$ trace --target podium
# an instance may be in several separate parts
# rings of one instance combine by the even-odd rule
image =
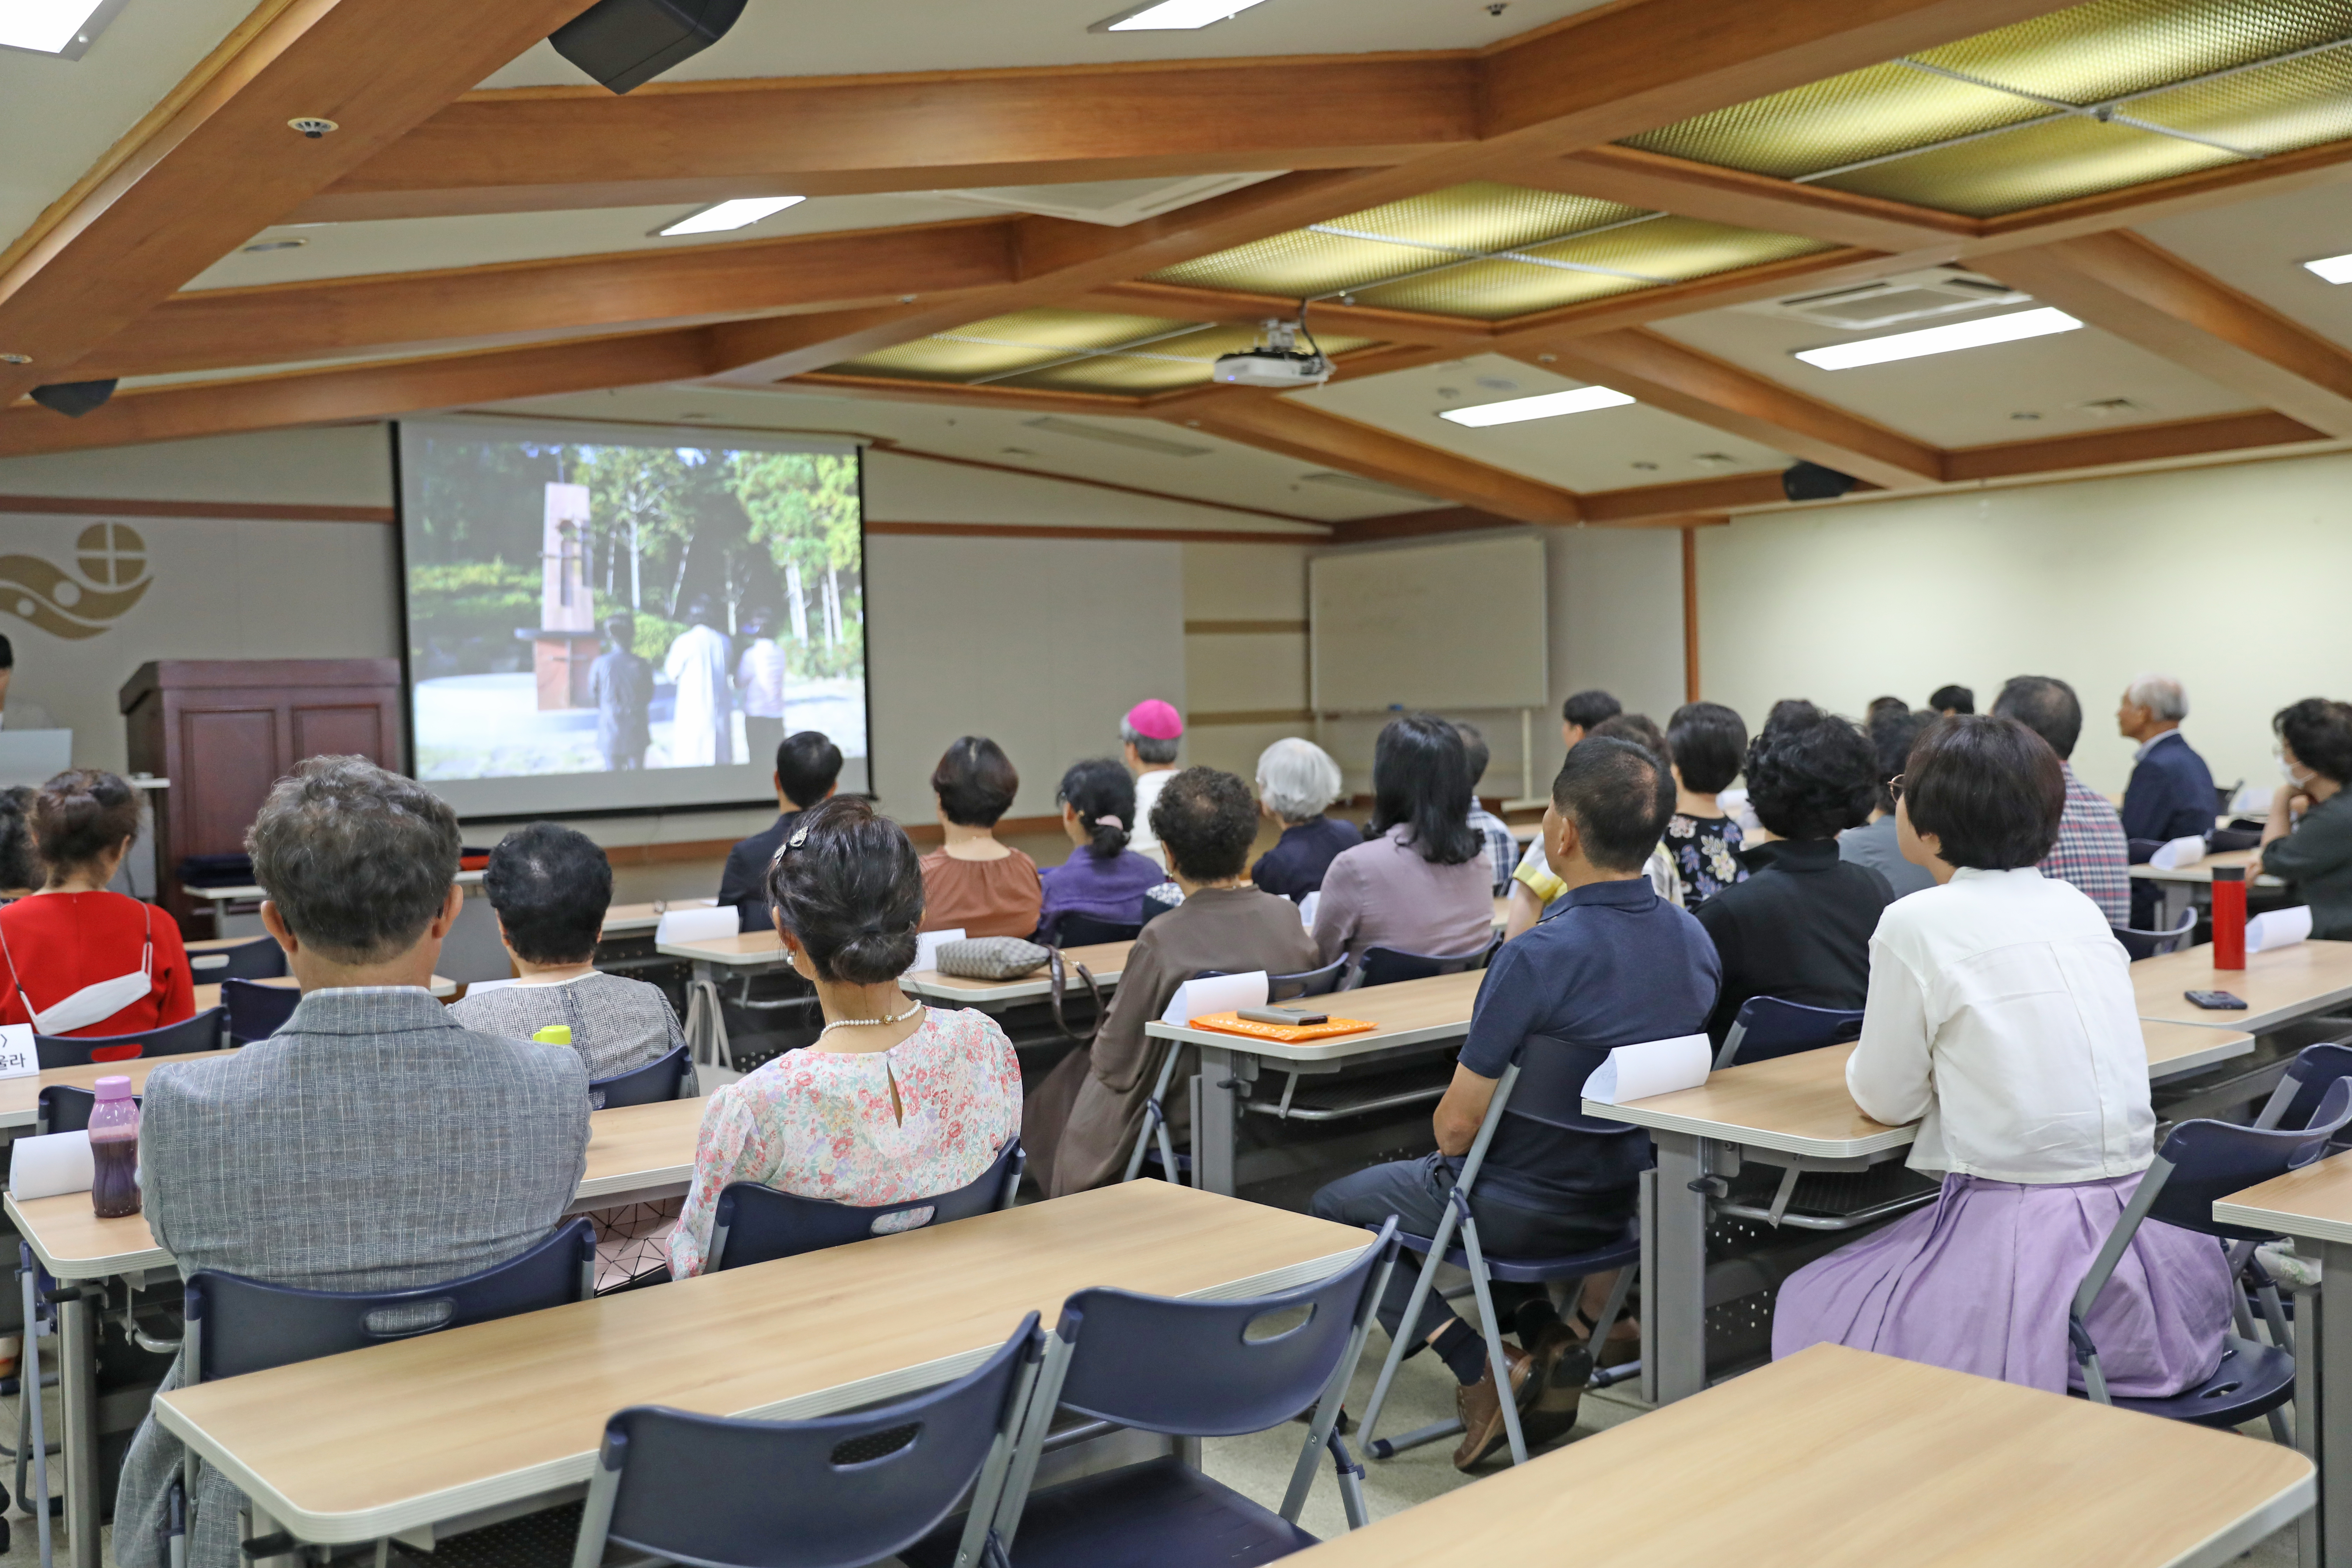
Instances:
[[[384,659],[165,660],[142,664],[119,692],[131,770],[169,778],[172,787],[156,793],[155,850],[159,902],[187,929],[198,904],[179,883],[176,868],[189,855],[242,854],[245,834],[272,785],[303,759],[322,754],[357,754],[397,772],[405,765],[400,661]]]

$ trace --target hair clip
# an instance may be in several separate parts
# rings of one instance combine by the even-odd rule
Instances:
[[[780,864],[786,853],[803,846],[807,838],[809,830],[806,826],[802,826],[789,839],[778,847],[772,857],[771,865],[772,868]]]
[[[1104,816],[1095,819],[1096,825],[1100,826],[1108,826],[1123,828],[1126,825],[1123,820],[1115,816]]]

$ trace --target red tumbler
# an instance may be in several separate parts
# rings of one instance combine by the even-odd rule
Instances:
[[[2245,969],[2246,869],[2242,867],[2216,867],[2212,873],[2212,965],[2218,970],[2242,970]]]

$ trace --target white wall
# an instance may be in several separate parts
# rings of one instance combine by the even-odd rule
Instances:
[[[2174,673],[2187,684],[2193,711],[2184,728],[2221,784],[2275,781],[2269,717],[2305,695],[2344,695],[2352,682],[2352,620],[2343,613],[2343,584],[2352,580],[2352,454],[1825,508],[1747,520],[1700,533],[1701,662],[1706,694],[1757,720],[1775,699],[1797,694],[1855,715],[1882,692],[1919,703],[1948,680],[1972,686],[1987,708],[2005,678],[2023,672],[2056,676],[2075,685],[2087,714],[2076,769],[2095,789],[2119,791],[2128,776],[2132,744],[2115,735],[2112,715],[2124,685],[2144,668]]]
[[[1611,691],[1631,710],[1648,714],[1661,726],[1684,700],[1685,685],[1679,531],[1669,529],[1632,530],[1586,527],[1551,531],[1547,536],[1551,658],[1550,705],[1555,731],[1559,704],[1576,691],[1596,688]],[[1538,742],[1539,771],[1558,763],[1556,732],[1548,747]]]

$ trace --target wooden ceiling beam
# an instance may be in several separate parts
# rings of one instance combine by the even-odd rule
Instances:
[[[25,361],[0,363],[0,405],[60,374],[261,228],[371,157],[583,8],[583,0],[524,0],[486,8],[476,0],[265,0],[265,4],[0,258],[0,353]],[[324,117],[341,128],[315,141],[289,128],[293,117]]]
[[[1062,413],[1100,416],[1131,417],[1139,412],[1139,401],[1131,397],[995,385],[981,386],[817,372],[793,376],[781,384],[790,389],[881,401],[986,407],[1032,414]]]
[[[2168,461],[2331,439],[2327,435],[2279,413],[2257,412],[2126,426],[2066,435],[1951,449],[1946,455],[1948,478],[1956,484]]]
[[[1954,245],[1980,232],[1979,221],[1969,216],[1678,159],[1630,147],[1611,146],[1592,148],[1517,172],[1520,183],[1736,226],[1803,236],[1843,246],[1893,252]]]
[[[2352,437],[2352,353],[2134,233],[2115,232],[2070,239],[1987,258],[1984,265],[2003,281],[2099,328],[2242,394],[2258,403],[2332,437]]]

